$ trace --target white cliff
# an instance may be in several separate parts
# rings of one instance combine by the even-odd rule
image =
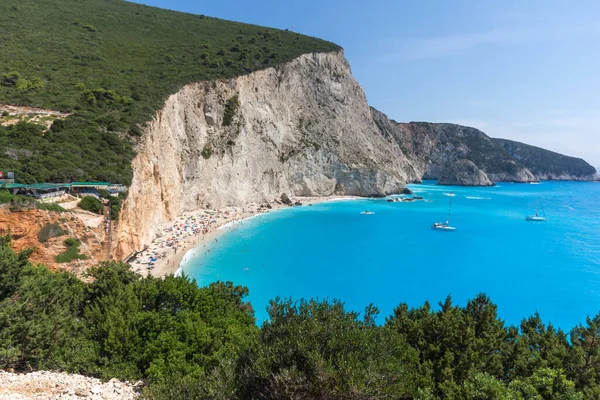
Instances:
[[[280,67],[267,69],[233,79],[191,84],[170,97],[146,130],[133,163],[134,177],[120,218],[117,257],[124,257],[150,243],[162,224],[185,212],[204,207],[216,207],[271,201],[284,193],[293,196],[326,196],[336,194],[379,196],[402,191],[406,182],[420,179],[420,173],[416,172],[394,138],[382,134],[375,123],[363,90],[353,77],[342,52],[321,54],[308,54]]]

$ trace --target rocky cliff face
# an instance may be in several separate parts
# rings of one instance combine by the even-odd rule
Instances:
[[[539,180],[566,180],[587,181],[598,180],[599,178],[595,168],[582,159],[563,155],[537,147],[518,142],[505,139],[494,139],[494,141],[504,148],[508,153],[531,171]]]
[[[362,89],[351,75],[350,67],[340,51],[336,53],[304,55],[290,63],[234,79],[188,85],[170,97],[145,132],[133,164],[134,178],[120,218],[117,256],[124,257],[148,244],[162,224],[185,212],[201,208],[270,201],[284,193],[296,196],[323,196],[337,194],[377,196],[400,192],[408,181],[420,180],[421,175],[401,149],[397,140],[378,129]]]
[[[378,111],[369,107],[362,89],[351,75],[350,67],[341,52],[304,55],[285,65],[229,80],[196,83],[186,86],[169,98],[145,131],[133,163],[134,177],[120,219],[116,256],[124,257],[150,243],[161,226],[184,212],[202,208],[271,201],[285,193],[292,196],[324,196],[337,194],[376,196],[402,192],[407,182],[417,182],[423,179],[440,179],[442,183],[468,185],[489,185],[494,181],[527,182],[550,178],[556,179],[598,176],[584,165],[571,170],[565,166],[576,165],[571,160],[558,169],[550,168],[562,155],[544,153],[545,164],[539,161],[539,152],[517,144],[492,139],[477,129],[458,125],[417,122],[397,123]]]
[[[471,161],[464,159],[460,159],[447,166],[441,173],[438,179],[438,185],[477,186],[493,186],[494,184],[485,173],[481,170]]]
[[[395,139],[404,153],[411,161],[423,179],[439,179],[447,169],[466,168],[467,163],[454,164],[459,160],[469,160],[477,169],[467,168],[475,174],[470,178],[474,182],[479,181],[486,186],[488,181],[530,182],[537,179],[526,167],[522,165],[501,146],[482,132],[474,128],[453,124],[420,122],[398,123],[390,119],[384,114],[372,108],[373,116],[381,131],[386,135]],[[482,180],[479,171],[487,176]],[[455,174],[449,171],[448,177]]]

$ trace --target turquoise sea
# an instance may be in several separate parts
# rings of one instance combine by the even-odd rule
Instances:
[[[508,324],[518,324],[521,319],[538,311],[544,321],[567,330],[600,312],[600,183],[544,182],[537,184],[519,184],[501,183],[493,188],[437,187],[434,182],[408,186],[417,194],[432,202],[389,203],[384,199],[348,200],[286,209],[256,217],[226,229],[217,241],[195,250],[195,256],[187,258],[182,270],[202,285],[218,280],[229,280],[248,287],[259,325],[267,316],[265,309],[269,300],[278,296],[295,298],[340,298],[348,308],[361,312],[371,301],[381,309],[380,322],[402,301],[417,307],[427,300],[436,305],[450,294],[455,302],[461,305],[480,292],[485,292],[498,306],[499,315]],[[441,232],[430,229],[431,223],[446,220],[450,198],[448,192],[453,192],[451,224],[457,227],[457,232]],[[539,195],[548,218],[547,222],[527,222],[524,217],[535,212]],[[367,209],[376,213],[372,215],[360,214]]]

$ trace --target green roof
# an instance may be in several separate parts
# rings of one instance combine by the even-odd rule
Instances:
[[[16,183],[13,183],[9,184],[5,184],[1,185],[2,188],[7,189],[11,189],[18,188],[27,187],[27,185]]]
[[[73,182],[69,185],[74,186],[110,186],[113,184],[109,182],[91,181],[93,182]]]
[[[68,184],[62,184],[42,183],[37,183],[35,184],[21,186],[32,190],[46,190],[62,188],[68,187]]]

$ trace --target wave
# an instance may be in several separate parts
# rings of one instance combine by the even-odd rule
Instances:
[[[464,196],[468,199],[477,200],[490,200],[492,199],[488,197],[472,196]]]

